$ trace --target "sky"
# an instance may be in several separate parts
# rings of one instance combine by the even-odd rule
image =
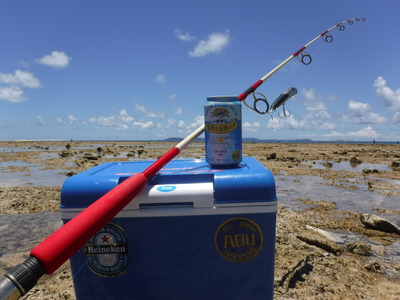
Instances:
[[[311,65],[303,65],[295,57],[261,85],[256,91],[266,96],[270,105],[288,87],[297,87],[298,94],[286,103],[285,109],[289,117],[280,117],[282,110],[274,114],[258,114],[242,104],[243,136],[264,139],[309,139],[317,141],[347,140],[364,141],[400,141],[400,60],[399,56],[400,0],[270,0],[208,0],[198,1],[176,0],[152,0],[142,1],[120,0],[61,0],[57,1],[45,0],[0,0],[0,28],[2,28],[0,54],[0,140],[155,140],[173,137],[185,138],[204,122],[204,105],[208,96],[225,95],[238,95],[310,41],[336,24],[354,18],[366,18],[361,22],[356,22],[351,26],[346,23],[344,32],[336,28],[330,31],[334,41],[327,43],[321,38],[304,50],[312,56]],[[252,107],[252,95],[247,102]]]

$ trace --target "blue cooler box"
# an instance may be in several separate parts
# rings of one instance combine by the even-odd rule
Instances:
[[[70,260],[77,300],[90,299],[171,299],[175,300],[192,299],[219,299],[240,300],[273,299],[274,273],[274,259],[277,201],[273,175],[254,158],[246,157],[238,167],[227,169],[212,168],[203,160],[175,160],[166,165],[121,212],[93,237]],[[65,223],[119,183],[136,173],[140,173],[153,163],[148,161],[105,163],[83,172],[66,180],[61,190],[61,216]]]

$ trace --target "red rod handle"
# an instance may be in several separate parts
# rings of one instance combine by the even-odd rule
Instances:
[[[35,257],[44,265],[47,274],[51,274],[56,270],[77,251],[95,234],[108,222],[124,208],[144,187],[148,179],[153,177],[156,173],[177,155],[181,151],[176,147],[171,149],[141,173],[136,174],[130,177],[105,194],[99,199],[84,210],[34,248],[29,254]]]
[[[53,273],[109,221],[131,201],[145,186],[147,179],[142,173],[138,173],[127,179],[111,190],[63,226],[48,237],[31,251],[30,255],[36,257],[44,265],[47,274]]]

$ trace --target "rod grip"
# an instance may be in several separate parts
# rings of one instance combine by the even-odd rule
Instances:
[[[105,194],[98,200],[92,204],[71,220],[48,237],[33,249],[30,254],[38,259],[44,265],[47,274],[51,274],[56,270],[77,251],[95,234],[123,209],[145,186],[147,179],[141,172],[130,177]]]

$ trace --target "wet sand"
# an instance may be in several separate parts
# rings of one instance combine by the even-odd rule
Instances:
[[[243,145],[244,155],[256,158],[274,174],[279,198],[275,270],[275,299],[400,299],[400,249],[400,235],[366,228],[360,221],[360,215],[366,211],[386,218],[399,225],[400,215],[400,145],[378,144],[302,144],[280,143],[247,143]],[[0,248],[0,276],[27,257],[30,249],[61,225],[56,214],[59,210],[61,183],[66,178],[103,162],[157,159],[176,143],[124,142],[0,142],[1,181],[0,186],[0,214],[11,217],[34,216],[42,222],[35,226],[29,226],[29,220],[15,221],[20,230],[27,231],[32,238],[19,241],[10,220],[0,224],[3,235],[9,237]],[[75,299],[70,269],[68,262],[53,274],[44,276],[24,299]],[[351,253],[343,235],[356,237],[371,246],[372,255],[367,256]],[[317,197],[318,193],[307,195],[301,193],[301,187],[306,185],[305,179],[317,181],[319,189],[335,192],[330,196]],[[368,196],[368,206],[362,205],[346,210],[342,209],[350,192]],[[200,143],[193,143],[177,158],[204,158],[204,146]],[[321,238],[313,237],[319,229],[331,234],[330,240],[321,244]],[[390,252],[392,258],[388,261],[380,258]],[[289,182],[295,184],[298,194],[289,186]],[[298,203],[297,209],[293,209],[290,203]],[[382,199],[378,204],[370,199]],[[49,179],[45,174],[56,174]]]

